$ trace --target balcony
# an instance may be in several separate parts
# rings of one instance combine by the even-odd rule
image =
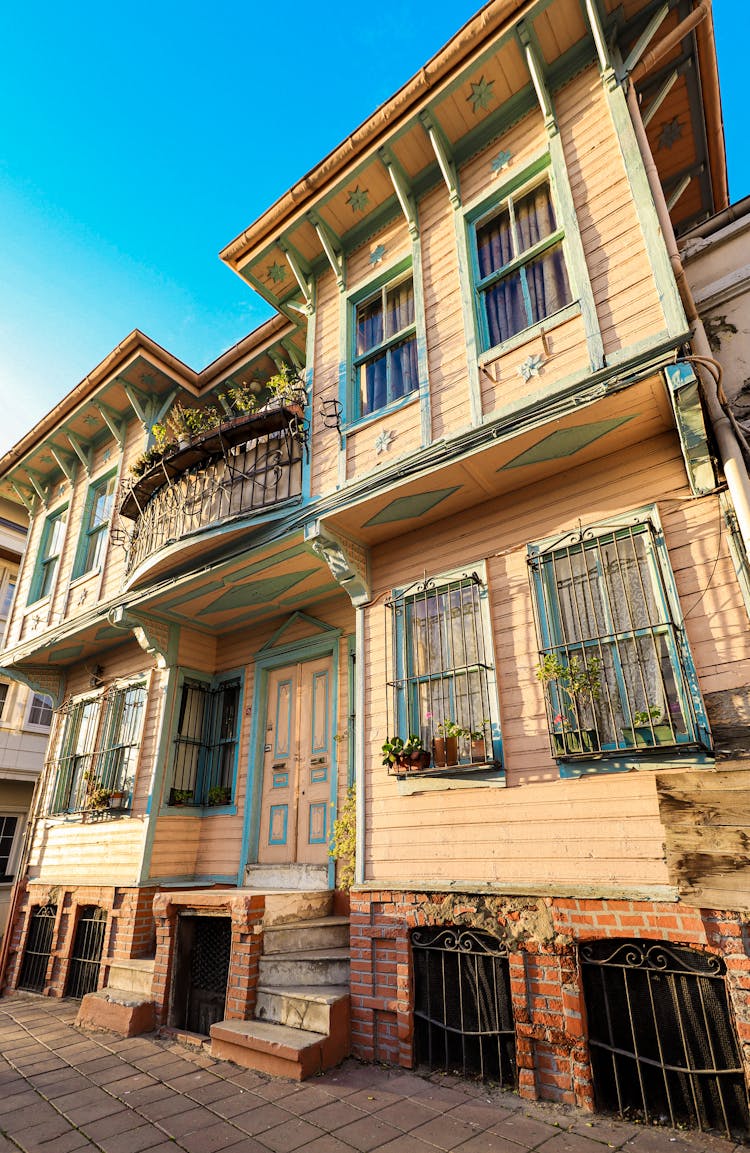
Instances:
[[[168,453],[130,485],[120,505],[119,516],[135,522],[132,529],[118,531],[127,551],[126,575],[134,573],[147,559],[172,544],[190,536],[279,506],[302,495],[302,454],[305,441],[304,424],[298,407],[280,405],[239,417],[193,438],[189,443]]]

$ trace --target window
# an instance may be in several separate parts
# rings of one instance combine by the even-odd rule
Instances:
[[[572,298],[563,252],[563,230],[558,226],[549,176],[545,176],[531,187],[527,185],[506,197],[502,203],[473,221],[472,230],[474,248],[476,300],[482,347],[487,349],[501,344],[569,304]]]
[[[27,721],[27,725],[49,728],[52,722],[53,710],[53,705],[52,698],[46,694],[34,693],[31,699],[28,714]]]
[[[0,682],[0,720],[2,719],[5,708],[10,686],[4,682]]]
[[[30,602],[44,598],[50,594],[53,588],[61,553],[67,517],[67,508],[63,508],[47,518],[43,529],[36,569],[31,587]]]
[[[74,572],[74,577],[100,569],[103,562],[107,539],[109,524],[113,506],[116,483],[116,476],[112,474],[92,486],[88,494],[83,520],[82,531]]]
[[[49,812],[54,813],[125,809],[130,806],[138,758],[143,715],[147,695],[145,685],[136,683],[112,688],[103,696],[71,702],[61,711],[64,717],[59,754],[56,761]]]
[[[489,633],[486,585],[476,573],[425,581],[393,597],[386,607],[392,629],[395,678],[391,683],[392,703],[389,731],[403,739],[417,735],[434,759],[433,768],[490,764],[494,762],[493,721],[495,714],[496,685]]]
[[[0,619],[4,619],[8,617],[12,605],[16,584],[16,576],[8,570],[0,571]]]
[[[176,729],[173,774],[168,805],[219,805],[231,803],[238,742],[239,707],[241,686],[239,677],[216,682],[185,679],[181,691]]]
[[[15,855],[14,850],[19,821],[18,816],[4,815],[0,814],[0,883],[12,882],[15,865]]]
[[[530,562],[541,646],[537,677],[544,684],[550,733],[555,756],[564,759],[623,750],[643,752],[662,746],[701,744],[710,748],[711,743],[693,668],[680,623],[676,596],[661,535],[649,520],[625,525],[581,530],[545,549],[533,550]]]
[[[355,303],[354,376],[354,419],[367,416],[419,389],[414,289],[411,271],[388,281]]]

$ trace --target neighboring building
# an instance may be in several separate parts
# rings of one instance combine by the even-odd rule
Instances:
[[[726,175],[710,12],[685,5],[551,0],[529,5],[493,0],[421,72],[222,253],[223,259],[278,309],[278,315],[199,374],[135,331],[0,462],[0,476],[31,508],[31,539],[3,657],[7,671],[54,695],[57,716],[7,968],[8,986],[85,997],[80,1019],[133,1031],[154,1021],[212,1036],[214,1054],[302,1077],[348,1050],[364,1058],[468,1071],[517,1085],[521,1093],[748,1134],[749,958],[746,947],[750,635],[742,584],[750,526],[750,484],[740,445],[717,399],[707,341],[684,280],[674,237],[726,207]],[[351,1002],[344,908],[328,853],[331,823],[356,779],[357,880],[351,895]],[[406,759],[394,741],[415,736],[431,756]],[[279,1026],[305,1023],[296,1046]]]
[[[36,782],[43,765],[52,714],[51,699],[42,694],[32,692],[24,685],[0,675],[0,940],[4,934],[8,915],[8,906],[16,871],[19,866],[26,822]],[[15,590],[19,565],[26,543],[28,517],[19,502],[0,498],[0,635],[4,634]]]

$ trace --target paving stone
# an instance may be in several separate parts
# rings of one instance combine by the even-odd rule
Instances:
[[[35,1153],[49,1141],[56,1141],[71,1132],[76,1132],[69,1122],[64,1118],[58,1115],[35,1124],[30,1117],[28,1124],[16,1138],[21,1147],[28,1153]]]
[[[303,1118],[295,1117],[276,1127],[263,1133],[261,1138],[262,1144],[275,1153],[293,1153],[306,1143],[324,1136],[323,1130],[311,1124]]]
[[[532,1115],[513,1113],[491,1126],[493,1132],[528,1148],[534,1148],[545,1140],[557,1135],[559,1130],[555,1125],[542,1122]],[[563,1113],[561,1119],[565,1118]]]
[[[114,1102],[109,1114],[80,1124],[80,1129],[95,1142],[115,1134],[125,1131],[142,1122],[140,1117],[134,1118],[132,1111]]]
[[[362,1111],[354,1107],[346,1100],[340,1101],[331,1101],[327,1104],[305,1115],[305,1119],[323,1129],[327,1131],[336,1131],[345,1125],[350,1124],[362,1119],[363,1115]],[[393,1124],[398,1124],[390,1118],[381,1118]]]
[[[579,1153],[602,1153],[602,1143],[589,1137],[567,1131],[561,1133],[537,1146],[537,1153]]]
[[[268,1085],[269,1077],[262,1074],[251,1070],[241,1070],[231,1066],[227,1066],[225,1073],[225,1079],[236,1085],[246,1089],[254,1089],[261,1085]]]
[[[130,1075],[114,1082],[107,1082],[107,1091],[121,1099],[137,1095],[140,1091],[162,1083],[149,1074],[135,1071],[130,1068]],[[127,1072],[128,1066],[122,1071]]]
[[[464,1102],[466,1098],[465,1094],[447,1086],[435,1085],[429,1082],[424,1082],[421,1090],[408,1094],[420,1102],[433,1108],[435,1112],[442,1113]]]
[[[395,1127],[379,1120],[375,1115],[361,1119],[343,1127],[335,1134],[343,1141],[362,1153],[368,1153],[400,1136],[405,1137]]]
[[[81,1150],[95,1150],[96,1146],[78,1130],[70,1130],[70,1132],[40,1146],[38,1153],[77,1153]]]
[[[104,1092],[97,1100],[87,1105],[77,1106],[66,1110],[66,1115],[72,1123],[79,1127],[83,1126],[122,1111],[124,1107]]]
[[[191,1099],[201,1103],[214,1105],[229,1097],[235,1098],[239,1091],[235,1085],[215,1077],[213,1081],[190,1091],[189,1095]]]
[[[98,1142],[106,1153],[145,1153],[163,1142],[163,1134],[152,1125],[146,1124],[112,1136],[104,1138]]]
[[[168,1090],[169,1095],[150,1101],[143,1101],[139,1100],[132,1103],[131,1107],[136,1107],[139,1112],[153,1122],[159,1122],[180,1112],[184,1112],[186,1108],[185,1099],[180,1095]],[[161,1087],[167,1089],[167,1085]]]
[[[373,1153],[435,1153],[435,1147],[424,1142],[412,1134],[404,1134],[398,1139],[378,1147]]]
[[[178,1139],[180,1146],[190,1153],[217,1153],[233,1146],[237,1147],[243,1136],[236,1128],[225,1122],[217,1122],[215,1118],[211,1128],[192,1132]]]
[[[352,1146],[348,1145],[341,1141],[337,1137],[330,1135],[326,1135],[300,1147],[297,1153],[352,1153]]]
[[[430,1121],[411,1130],[412,1135],[443,1150],[451,1150],[457,1148],[460,1144],[476,1134],[476,1129],[468,1123],[446,1115],[438,1117],[434,1116]]]
[[[289,1114],[270,1101],[243,1114],[235,1115],[232,1119],[233,1125],[252,1136],[256,1136],[280,1124],[289,1119]]]
[[[283,1098],[294,1092],[297,1087],[296,1083],[280,1079],[269,1079],[262,1084],[256,1087],[255,1092],[269,1101],[281,1100]]]
[[[79,1106],[93,1105],[107,1099],[105,1092],[97,1086],[90,1085],[82,1089],[61,1096],[55,1095],[55,1107],[64,1113],[74,1110]]]
[[[168,1082],[175,1091],[188,1093],[193,1089],[212,1083],[214,1079],[211,1074],[203,1070],[199,1069],[170,1078]],[[159,1079],[163,1081],[166,1080],[163,1076]]]
[[[32,1123],[39,1123],[50,1120],[58,1116],[54,1109],[45,1102],[38,1101],[34,1106],[14,1111],[13,1113],[5,1114],[0,1122],[0,1130],[10,1135],[15,1139],[19,1134],[24,1132]]]
[[[252,1092],[235,1086],[233,1095],[211,1103],[211,1109],[220,1116],[231,1119],[241,1114],[247,1113],[253,1109],[264,1106],[267,1102]]]
[[[330,1092],[316,1084],[305,1084],[285,1096],[281,1103],[283,1108],[299,1116],[305,1116],[320,1107],[329,1104],[335,1099]]]
[[[460,1146],[461,1153],[520,1153],[520,1149],[531,1149],[531,1145],[521,1145],[495,1133],[489,1131],[475,1135]]]
[[[180,1099],[182,1104],[181,1111],[159,1119],[158,1123],[160,1128],[169,1135],[179,1138],[190,1133],[211,1128],[218,1124],[223,1124],[217,1118],[206,1109],[198,1106],[190,1108],[184,1099]]]
[[[435,1118],[434,1109],[412,1098],[394,1102],[378,1112],[377,1117],[381,1120],[393,1125],[405,1132],[409,1132],[421,1125],[426,1124]],[[350,1099],[346,1104],[351,1104]]]
[[[453,1118],[469,1123],[475,1128],[487,1129],[498,1124],[510,1115],[510,1111],[499,1105],[493,1104],[483,1100],[471,1099],[453,1108],[447,1115]]]

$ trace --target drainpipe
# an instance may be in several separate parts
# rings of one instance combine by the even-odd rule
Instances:
[[[710,0],[702,0],[691,13],[649,51],[645,53],[631,71],[629,76],[634,84],[639,80],[661,59],[675,48],[687,34],[691,31],[709,15],[711,8]]]
[[[698,356],[711,361],[715,359],[683,268],[666,201],[641,116],[636,92],[631,82],[627,89],[627,102],[654,202],[659,222],[686,315],[692,330],[692,342]],[[709,385],[699,365],[706,406],[716,438],[723,467],[746,551],[750,554],[750,481],[740,447],[727,414],[722,407],[716,380],[712,377]],[[683,24],[674,32],[684,35]]]

